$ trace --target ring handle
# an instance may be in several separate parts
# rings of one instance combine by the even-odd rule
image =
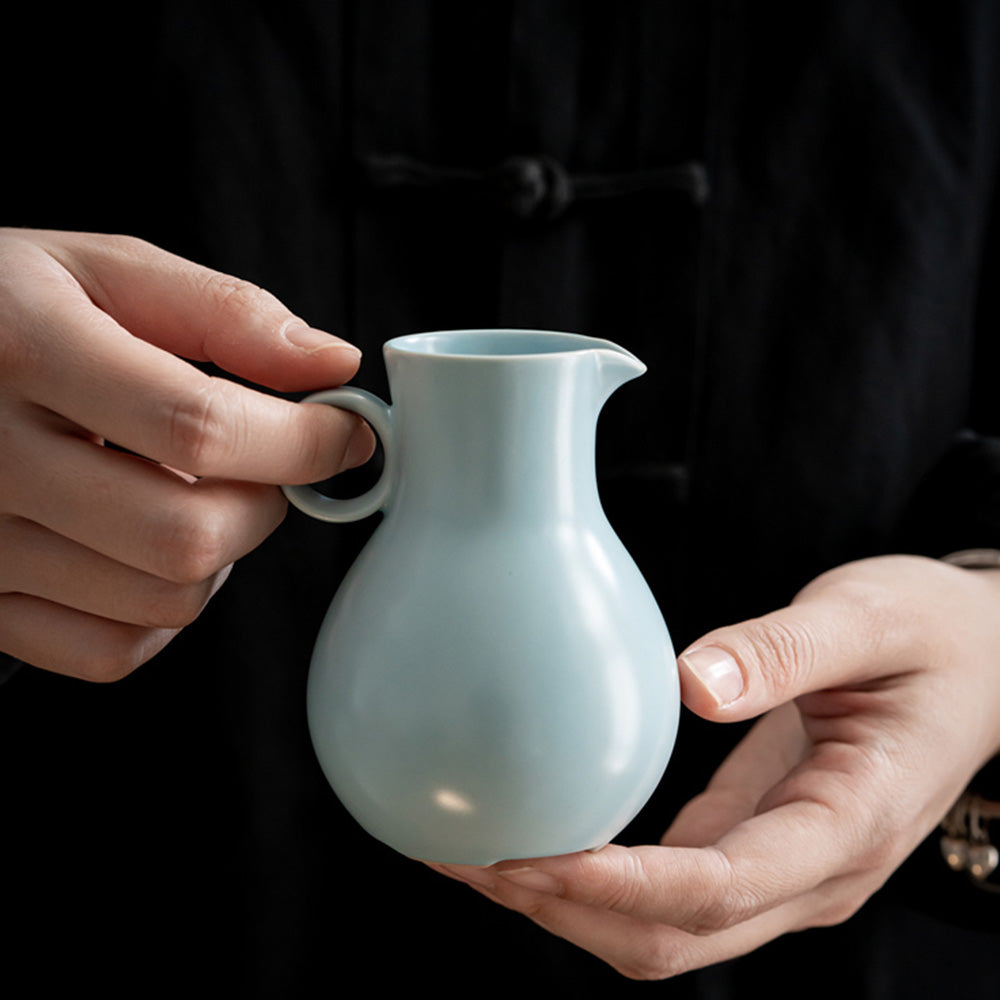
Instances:
[[[308,515],[327,522],[340,523],[358,520],[384,509],[387,504],[392,487],[390,453],[392,434],[392,412],[390,407],[377,396],[364,390],[351,387],[343,387],[315,393],[303,399],[302,403],[323,403],[358,414],[369,424],[381,440],[386,457],[385,466],[379,479],[368,491],[354,498],[342,499],[328,497],[308,485],[281,486],[284,494],[293,505]]]

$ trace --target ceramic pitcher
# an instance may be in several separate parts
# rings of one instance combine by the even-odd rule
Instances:
[[[604,846],[634,817],[660,780],[672,750],[680,711],[675,655],[662,615],[639,571],[610,526],[599,503],[594,461],[596,418],[614,389],[645,372],[643,363],[614,343],[571,334],[521,330],[471,330],[403,336],[383,346],[393,405],[357,388],[333,389],[307,398],[359,413],[382,439],[386,464],[370,491],[349,501],[324,497],[308,486],[284,488],[292,503],[312,516],[337,523],[382,511],[384,517],[337,591],[316,642],[308,680],[307,711],[311,738],[323,770],[340,800],[369,833],[407,856],[430,861],[484,865],[505,859],[553,855]]]

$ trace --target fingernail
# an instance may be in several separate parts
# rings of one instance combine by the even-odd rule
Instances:
[[[709,693],[719,707],[730,705],[742,695],[744,690],[744,678],[738,663],[729,653],[718,647],[706,646],[685,652],[679,659]]]
[[[549,874],[529,867],[504,870],[496,872],[499,876],[521,887],[535,891],[554,895],[562,893],[562,885],[556,878]]]
[[[310,327],[304,324],[291,324],[284,329],[283,334],[287,342],[300,349],[305,350],[311,353],[332,348],[347,354],[361,356],[361,350],[336,336]]]
[[[210,587],[210,596],[214,596],[222,586],[228,578],[233,569],[234,564],[230,563],[216,574],[216,576]]]

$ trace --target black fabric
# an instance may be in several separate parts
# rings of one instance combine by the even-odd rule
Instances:
[[[4,38],[5,154],[0,216],[9,225],[127,232],[268,287],[301,315],[358,343],[367,354],[356,383],[385,394],[379,347],[391,335],[473,325],[563,329],[615,339],[649,364],[649,375],[616,394],[602,418],[598,452],[602,497],[610,518],[654,588],[679,648],[708,628],[784,605],[814,574],[850,559],[899,549],[936,555],[953,548],[1000,544],[995,214],[1000,42],[995,4],[969,1],[941,10],[858,0],[765,7],[728,0],[608,5],[529,0],[486,2],[177,2],[136,5],[110,32],[91,6],[59,15],[32,9]],[[998,989],[997,904],[944,872],[930,842],[851,922],[786,938],[745,959],[650,988],[628,983],[595,960],[370,840],[343,811],[322,778],[305,734],[304,683],[311,643],[336,584],[374,524],[332,528],[294,515],[242,563],[199,621],[132,678],[101,688],[23,667],[0,690],[5,903],[13,924],[4,966],[25,965],[38,985],[200,983],[229,995],[290,997],[364,981],[462,996],[484,984],[576,996],[616,996],[642,989],[721,999],[760,989],[885,1000]],[[711,194],[705,202],[660,191],[579,200],[528,218],[431,192],[387,190],[365,176],[372,156],[484,172],[512,157],[548,158],[569,176],[616,176],[703,163]],[[739,734],[686,717],[664,785],[622,841],[656,839],[678,806],[699,790]]]
[[[0,685],[14,674],[23,664],[15,658],[7,654],[0,653]]]

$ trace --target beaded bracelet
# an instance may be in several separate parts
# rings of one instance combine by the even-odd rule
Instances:
[[[961,567],[972,569],[991,569],[1000,568],[1000,550],[989,548],[974,548],[958,551],[941,557],[940,561]]]
[[[940,823],[943,834],[940,841],[941,855],[952,870],[966,872],[974,884],[987,891],[1000,893],[1000,886],[987,881],[1000,865],[1000,849],[990,840],[989,825],[991,820],[1000,819],[1000,802],[987,799],[967,789]],[[942,557],[941,561],[957,566],[972,569],[1000,569],[1000,550],[978,548],[958,551]]]

